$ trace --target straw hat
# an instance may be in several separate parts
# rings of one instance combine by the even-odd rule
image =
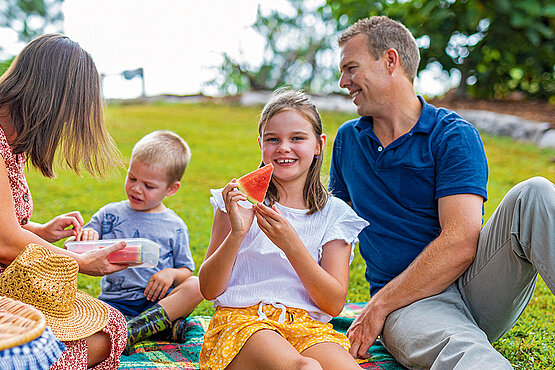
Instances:
[[[0,296],[0,351],[10,348],[18,346],[31,341],[39,337],[43,332],[46,326],[45,316],[39,310],[25,303],[11,299],[7,297]]]
[[[6,269],[0,277],[0,294],[29,304],[40,310],[46,318],[46,323],[61,341],[71,341],[88,337],[106,326],[108,319],[108,308],[100,301],[77,289],[78,264],[73,258],[59,254],[39,245],[29,244]]]

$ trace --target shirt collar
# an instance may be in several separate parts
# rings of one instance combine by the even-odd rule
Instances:
[[[422,96],[419,95],[417,96],[420,101],[422,105],[422,111],[420,116],[417,122],[411,131],[429,134],[433,128],[434,120],[434,106],[426,102]],[[373,116],[361,116],[355,124],[355,128],[360,132],[366,129],[373,129]]]
[[[435,114],[435,107],[432,105],[426,102],[422,96],[419,95],[417,96],[420,101],[422,105],[422,111],[420,116],[417,122],[411,131],[414,133],[417,132],[428,134],[431,132],[434,124]]]

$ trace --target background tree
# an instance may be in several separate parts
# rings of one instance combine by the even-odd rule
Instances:
[[[449,73],[460,73],[461,81],[457,91],[460,96],[469,93],[473,96],[502,98],[514,91],[519,91],[530,97],[546,99],[553,96],[555,89],[554,53],[555,3],[551,0],[532,0],[522,1],[500,0],[406,0],[402,1],[384,0],[327,0],[326,5],[330,7],[333,17],[338,20],[338,28],[343,29],[359,19],[374,15],[386,15],[403,23],[408,27],[417,39],[421,48],[421,69],[425,68],[436,61]]]
[[[18,40],[24,43],[27,43],[39,35],[49,32],[58,32],[62,30],[63,26],[63,14],[61,10],[61,5],[64,0],[2,0],[0,3],[0,27],[8,28],[14,31],[18,34]],[[0,41],[0,52],[2,49],[2,41]]]
[[[223,94],[237,94],[249,89],[257,90],[266,89],[273,89],[286,85],[296,88],[325,93],[336,90],[337,82],[337,62],[335,58],[333,49],[335,40],[332,36],[336,33],[336,22],[332,17],[329,7],[321,7],[313,2],[298,0],[288,0],[291,9],[273,10],[264,15],[259,6],[256,20],[252,27],[265,39],[265,48],[262,62],[258,65],[253,66],[246,61],[231,57],[229,54],[223,54],[223,62],[221,66],[219,76],[209,83],[218,87]]]

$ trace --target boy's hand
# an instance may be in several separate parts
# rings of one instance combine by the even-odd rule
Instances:
[[[91,228],[83,228],[76,238],[76,241],[94,241],[99,239],[99,235],[97,231]]]
[[[174,279],[174,269],[170,268],[166,268],[152,275],[145,289],[144,294],[147,300],[154,302],[160,299],[164,298],[169,288],[173,285]]]

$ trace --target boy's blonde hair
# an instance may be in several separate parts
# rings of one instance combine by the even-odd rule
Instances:
[[[177,181],[180,181],[191,158],[191,152],[189,147],[185,140],[173,132],[169,131],[155,131],[146,135],[136,143],[132,151],[131,160],[138,161],[148,165],[166,169],[168,184],[170,185]]]

